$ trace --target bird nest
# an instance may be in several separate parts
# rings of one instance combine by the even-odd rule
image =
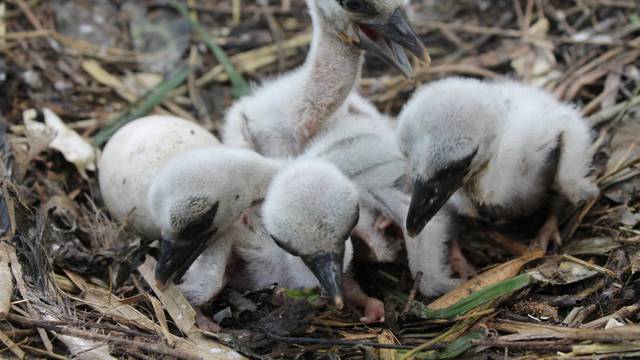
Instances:
[[[640,358],[640,278],[637,274],[640,264],[640,146],[640,4],[635,0],[414,1],[407,12],[434,60],[429,68],[418,68],[412,81],[368,57],[359,90],[383,112],[395,115],[418,84],[451,75],[496,78],[507,76],[544,87],[560,99],[577,104],[597,133],[594,175],[602,191],[600,198],[565,213],[561,223],[563,244],[547,254],[529,249],[527,239],[481,229],[475,224],[464,226],[463,251],[478,270],[470,280],[439,299],[421,298],[404,263],[355,268],[355,275],[368,293],[386,301],[386,323],[363,325],[355,309],[336,310],[314,291],[259,289],[245,294],[227,288],[204,312],[222,325],[222,331],[211,332],[198,328],[199,316],[174,287],[161,291],[152,282],[154,262],[146,242],[122,224],[111,221],[102,204],[95,173],[96,151],[120,125],[149,113],[169,113],[195,121],[216,133],[225,110],[246,88],[245,79],[258,81],[301,64],[311,39],[306,6],[302,0],[246,1],[188,1],[188,8],[173,1],[41,1],[11,0],[0,4],[0,121],[2,241],[0,251],[0,357],[78,358],[95,359],[128,358],[232,359],[237,358],[435,358]],[[217,49],[227,53],[231,68]]]

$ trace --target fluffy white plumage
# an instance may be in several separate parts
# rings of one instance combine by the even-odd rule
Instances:
[[[307,140],[319,129],[329,122],[333,114],[340,109],[351,92],[359,76],[363,56],[361,50],[352,44],[347,44],[340,36],[352,31],[348,14],[340,8],[337,1],[327,1],[307,0],[313,26],[313,37],[310,50],[304,64],[296,69],[269,81],[254,89],[253,93],[235,102],[226,115],[223,140],[228,145],[252,148],[263,155],[273,157],[283,157],[296,155],[301,152]]]
[[[231,285],[238,288],[247,289],[263,288],[275,283],[282,287],[293,288],[309,288],[318,286],[319,281],[300,257],[332,252],[344,253],[343,270],[347,271],[353,255],[352,246],[348,238],[357,219],[358,211],[357,191],[353,184],[337,169],[330,164],[316,160],[298,160],[284,166],[271,181],[262,206],[262,216],[258,212],[258,208],[254,207],[245,211],[241,219],[221,236],[233,243],[233,251],[241,262],[230,278]],[[208,300],[219,291],[221,281],[219,273],[219,253],[207,249],[185,275],[185,280],[179,287],[194,301]],[[275,243],[273,237],[286,247],[286,251]],[[224,191],[227,186],[219,186]]]
[[[386,60],[396,64],[403,63],[409,67],[407,58],[402,47],[428,58],[421,43],[402,15],[402,6],[408,2],[404,0],[356,0],[344,1],[306,0],[314,27],[310,50],[304,64],[296,69],[262,84],[254,89],[253,93],[237,101],[227,113],[222,141],[232,146],[249,147],[266,156],[279,157],[299,155],[309,140],[321,129],[346,113],[348,107],[358,107],[363,100],[352,91],[360,76],[363,53],[362,48],[367,48],[380,57],[385,58],[394,53]],[[349,10],[352,3],[360,5],[360,11]],[[383,51],[376,43],[382,43]],[[371,41],[369,34],[377,40]],[[397,40],[405,45],[398,46]],[[386,28],[376,30],[377,26]]]
[[[358,219],[358,193],[356,187],[332,164],[320,160],[310,159],[301,159],[293,162],[279,172],[273,179],[262,208],[262,212],[266,229],[282,244],[301,256],[319,252],[344,252],[344,245]]]
[[[361,209],[360,220],[354,231],[355,234],[368,233],[361,238],[366,241],[378,262],[391,262],[397,259],[402,239],[398,239],[394,242],[375,226],[376,220],[380,216],[391,220],[403,229],[410,200],[410,189],[408,164],[399,150],[391,120],[378,112],[363,98],[359,103],[365,111],[352,112],[318,135],[310,145],[304,155],[324,159],[336,165],[359,189]],[[461,280],[452,278],[451,270],[446,262],[451,230],[450,218],[446,213],[437,215],[415,239],[403,234],[410,270],[414,277],[419,271],[424,274],[418,289],[426,296],[435,296],[450,290],[458,284]]]
[[[275,243],[264,226],[262,217],[256,209],[245,219],[244,224],[238,224],[234,227],[239,229],[240,233],[236,238],[234,250],[235,254],[244,261],[229,283],[232,287],[248,290],[264,288],[274,284],[284,288],[297,289],[313,288],[319,286],[318,280],[300,257],[289,254]],[[350,239],[344,243],[345,249],[343,268],[345,272],[349,269],[353,255],[353,247]]]
[[[592,155],[589,149],[591,141],[589,128],[574,108],[558,101],[545,91],[513,81],[492,82],[458,78],[451,78],[428,84],[416,92],[399,116],[398,136],[402,151],[408,156],[414,178],[424,180],[434,178],[454,162],[478,148],[462,187],[453,197],[450,202],[461,214],[477,215],[480,208],[498,212],[505,218],[528,215],[545,201],[550,186],[575,204],[592,198],[598,193],[597,187],[588,177]],[[558,150],[557,171],[549,173],[556,149]]]
[[[384,228],[376,227],[376,220],[380,217],[391,219],[396,225],[402,225],[409,202],[408,192],[407,163],[399,151],[388,118],[382,115],[365,100],[358,97],[358,110],[351,111],[319,134],[310,144],[304,156],[315,157],[331,162],[341,170],[357,186],[360,196],[361,218],[354,232],[366,242],[375,260],[381,262],[390,262],[396,259],[401,243],[384,235]]]
[[[171,159],[156,173],[149,190],[148,197],[149,206],[154,219],[165,237],[177,236],[187,225],[198,218],[204,208],[209,208],[217,203],[217,209],[212,226],[221,234],[240,217],[242,213],[264,197],[269,183],[274,174],[281,168],[282,162],[261,156],[251,150],[219,146],[196,149],[176,155]]]
[[[454,288],[462,282],[462,280],[453,278],[451,267],[448,261],[449,247],[452,229],[451,219],[448,212],[442,211],[433,217],[421,232],[417,236],[412,237],[405,234],[405,242],[408,264],[411,274],[415,280],[418,271],[422,273],[422,278],[418,286],[419,291],[425,296],[430,297],[440,295],[446,293]]]

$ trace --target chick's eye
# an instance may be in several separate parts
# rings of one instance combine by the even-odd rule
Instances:
[[[204,221],[199,221],[193,223],[189,225],[189,230],[194,233],[198,233],[205,232],[209,227],[209,223]]]
[[[361,2],[357,0],[348,0],[346,3],[346,7],[351,11],[357,11],[361,10],[363,6]]]

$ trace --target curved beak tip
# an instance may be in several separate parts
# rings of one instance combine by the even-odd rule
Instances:
[[[338,295],[333,298],[334,307],[335,306],[338,310],[342,310],[344,307],[344,301],[342,297],[343,296]]]

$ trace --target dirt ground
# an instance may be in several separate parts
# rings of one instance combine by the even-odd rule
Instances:
[[[215,334],[197,328],[195,311],[173,286],[163,292],[155,288],[149,242],[110,219],[97,190],[96,152],[121,124],[149,113],[168,113],[193,120],[217,134],[226,108],[246,89],[245,82],[261,81],[303,63],[310,39],[310,23],[303,0],[188,0],[182,7],[171,1],[9,0],[0,2],[0,138],[1,164],[0,325],[0,358],[169,359],[295,358],[300,359],[529,359],[577,359],[640,358],[640,177],[640,1],[614,0],[413,1],[406,11],[434,60],[429,68],[419,67],[412,81],[375,59],[367,56],[360,91],[383,112],[395,115],[418,84],[453,75],[487,78],[512,77],[546,88],[558,98],[578,105],[595,133],[594,175],[602,192],[594,202],[566,211],[560,222],[563,243],[546,254],[528,248],[528,237],[486,230],[475,224],[463,224],[462,249],[478,271],[466,284],[439,299],[421,299],[404,263],[356,268],[355,275],[369,294],[386,301],[386,324],[361,325],[357,309],[335,310],[316,292],[263,289],[244,294],[228,288],[204,311],[224,328]],[[241,75],[229,73],[210,49],[217,43]]]

